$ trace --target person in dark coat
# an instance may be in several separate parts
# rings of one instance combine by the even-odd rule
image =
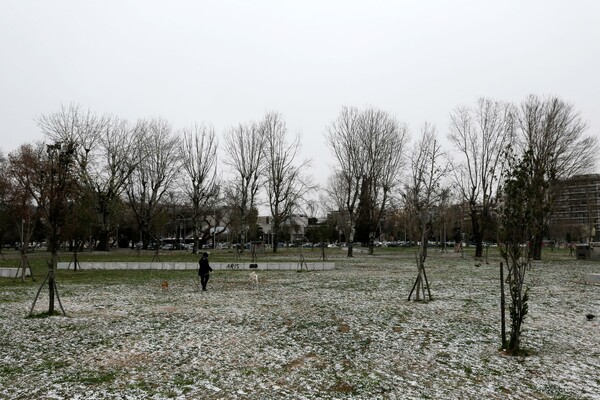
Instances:
[[[208,257],[208,253],[203,252],[201,257],[199,261],[199,265],[198,274],[200,278],[200,282],[202,286],[202,290],[204,291],[208,290],[206,288],[209,278],[209,273],[213,271],[209,264]]]

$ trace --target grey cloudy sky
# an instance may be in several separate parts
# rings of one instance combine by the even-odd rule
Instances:
[[[557,95],[575,105],[589,125],[589,134],[600,135],[600,1],[541,1],[309,1],[56,1],[0,0],[0,147],[6,154],[23,143],[43,139],[33,118],[59,110],[61,104],[77,103],[100,114],[109,113],[134,121],[140,118],[162,116],[179,128],[202,121],[211,122],[220,134],[235,123],[261,119],[266,111],[278,111],[285,116],[290,132],[301,132],[305,156],[314,158],[314,174],[321,183],[328,174],[328,154],[322,134],[344,105],[361,107],[370,105],[387,111],[409,125],[414,136],[425,121],[435,124],[440,137],[446,136],[449,113],[458,105],[472,105],[481,96],[520,103],[528,94]]]

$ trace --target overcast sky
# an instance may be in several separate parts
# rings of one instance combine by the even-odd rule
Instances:
[[[0,149],[7,154],[22,143],[43,139],[34,120],[39,115],[57,112],[62,104],[77,103],[99,114],[108,113],[132,120],[159,116],[171,121],[176,129],[198,122],[211,122],[219,134],[239,122],[258,121],[268,111],[282,112],[292,133],[301,133],[305,156],[313,158],[313,173],[320,183],[327,177],[330,158],[322,134],[344,106],[373,106],[387,111],[408,125],[414,137],[425,120],[435,125],[439,136],[446,137],[450,111],[460,105],[473,105],[481,96],[520,103],[528,94],[557,95],[575,105],[589,125],[589,133],[600,137],[600,0],[536,1],[399,1],[54,1],[0,0]]]

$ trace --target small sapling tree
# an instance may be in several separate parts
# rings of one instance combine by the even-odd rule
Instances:
[[[528,311],[528,289],[525,284],[526,271],[530,269],[532,257],[532,239],[536,234],[535,212],[533,203],[534,193],[541,185],[546,185],[545,181],[535,179],[531,154],[528,150],[520,160],[516,161],[508,154],[510,166],[505,175],[505,179],[501,192],[501,199],[499,235],[501,254],[506,263],[508,270],[507,282],[510,294],[510,333],[509,338],[503,346],[509,354],[515,355],[520,354],[520,340],[523,322]]]

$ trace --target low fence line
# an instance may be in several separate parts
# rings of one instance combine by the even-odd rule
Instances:
[[[5,267],[1,267],[3,268],[0,268],[0,277],[4,277],[15,278],[17,277],[17,272],[20,274],[18,274],[20,277],[21,273],[20,268]],[[27,267],[26,270],[25,276],[31,276],[31,271],[29,267]]]
[[[198,262],[79,262],[78,264],[81,269],[116,269],[143,270],[147,269],[168,270],[191,270],[198,269]],[[300,262],[233,262],[229,263],[223,262],[211,262],[210,264],[213,270],[251,270],[255,264],[257,270],[301,270]],[[301,268],[309,270],[330,270],[335,268],[335,262],[304,262]],[[71,262],[59,262],[57,266],[60,269],[74,268]]]

